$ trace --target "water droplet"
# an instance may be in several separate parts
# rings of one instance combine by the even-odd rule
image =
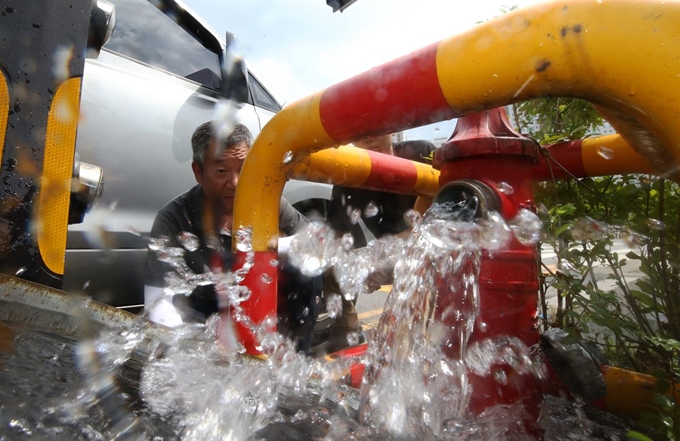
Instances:
[[[665,224],[661,221],[657,219],[651,219],[651,218],[646,221],[648,227],[653,230],[659,231],[663,231],[665,228]]]
[[[200,242],[199,238],[195,235],[191,233],[187,232],[182,232],[177,235],[177,239],[180,244],[188,251],[192,252],[197,250],[200,246]]]
[[[302,410],[301,409],[296,412],[292,419],[294,421],[301,421],[305,419],[306,417],[306,413]]]
[[[159,249],[156,253],[157,259],[160,261],[172,264],[176,262],[183,257],[184,253],[184,249],[177,247],[164,247],[166,248]]]
[[[353,248],[354,240],[354,239],[351,233],[347,233],[342,236],[341,241],[342,248],[347,251],[351,250]]]
[[[422,217],[421,214],[414,210],[409,210],[404,214],[404,218],[405,220],[407,225],[412,228],[416,226],[422,221]]]
[[[262,282],[266,284],[271,284],[273,281],[272,277],[268,274],[264,273],[261,277]]]
[[[278,260],[276,259],[271,259],[269,263],[271,267],[278,267]]]
[[[518,241],[525,246],[533,246],[541,239],[542,223],[536,214],[526,209],[520,209],[516,217],[511,222],[510,227]]]
[[[320,275],[323,270],[322,260],[314,256],[308,256],[304,261],[301,267],[303,274],[314,275]]]
[[[498,213],[494,212],[490,212],[487,217],[478,223],[482,227],[479,245],[488,250],[496,250],[504,248],[511,238],[512,234],[509,227]]]
[[[578,270],[573,263],[565,259],[560,259],[557,267],[557,271],[569,277],[576,278],[580,278],[581,274]]]
[[[649,240],[649,238],[633,230],[629,229],[624,237],[626,244],[630,247],[641,247],[647,244]]]
[[[18,269],[15,274],[17,276],[19,276],[24,273],[27,269],[26,267],[22,267]]]
[[[375,216],[379,213],[379,209],[377,205],[372,201],[370,201],[367,205],[364,210],[364,215],[366,218],[370,218]]]
[[[168,239],[166,238],[150,238],[149,241],[148,246],[149,250],[156,251],[158,251],[162,249],[167,245]]]
[[[239,341],[236,347],[236,352],[240,354],[245,354],[246,352],[246,347],[240,342]]]
[[[292,151],[288,151],[284,154],[283,159],[283,163],[287,164],[291,162],[293,160],[294,156],[294,155]]]
[[[235,234],[236,246],[237,251],[246,252],[252,251],[252,227],[240,227]]]
[[[53,62],[52,67],[52,72],[55,77],[55,82],[59,83],[69,78],[70,74],[70,63],[73,53],[73,46],[59,46],[54,51],[52,59]]]
[[[575,240],[580,241],[599,240],[607,237],[609,232],[608,225],[605,224],[588,217],[584,217],[575,221],[570,230],[572,236]]]
[[[332,294],[327,297],[326,302],[326,311],[329,315],[330,318],[336,318],[341,316],[343,308],[342,304],[342,300],[338,294]]]
[[[83,284],[82,289],[85,290],[90,286],[90,280],[88,280]]]
[[[128,224],[127,231],[134,235],[138,237],[142,237],[142,233],[137,229],[134,227]]]
[[[503,369],[499,368],[495,370],[494,369],[493,376],[496,382],[502,385],[506,385],[508,381],[506,372]]]
[[[353,225],[357,223],[361,217],[361,211],[358,209],[354,209],[353,210],[351,206],[348,206],[348,215],[350,219],[351,224]]]
[[[614,154],[614,150],[611,149],[604,146],[599,146],[597,150],[598,155],[599,155],[605,159],[609,160],[613,158]]]
[[[229,298],[232,302],[238,304],[249,299],[251,296],[251,291],[248,287],[244,286],[237,285],[229,288],[228,290]]]
[[[513,187],[509,184],[505,182],[502,182],[498,184],[498,188],[500,192],[504,194],[509,195],[514,193],[514,191]]]
[[[302,317],[307,317],[309,314],[309,309],[308,307],[304,307],[301,313]]]
[[[360,336],[359,333],[355,332],[349,332],[347,335],[347,341],[350,346],[357,346],[360,340]]]
[[[261,323],[258,328],[267,333],[271,333],[275,331],[278,321],[277,317],[271,316],[267,316]]]

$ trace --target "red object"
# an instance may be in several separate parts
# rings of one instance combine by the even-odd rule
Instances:
[[[367,136],[392,133],[401,130],[406,126],[415,127],[460,116],[450,108],[442,92],[437,74],[436,57],[439,43],[435,43],[413,53],[377,67],[326,89],[321,96],[319,112],[323,126],[330,137],[339,143],[352,141]]]
[[[514,132],[510,127],[503,109],[499,108],[470,115],[460,119],[451,139],[435,152],[434,167],[440,169],[440,188],[453,181],[464,179],[483,182],[494,191],[500,204],[499,211],[506,222],[515,217],[521,208],[534,210],[531,169],[539,162],[539,151],[535,142]],[[479,279],[480,316],[470,339],[470,343],[496,336],[516,336],[528,346],[538,343],[537,314],[538,289],[536,248],[524,246],[513,238],[506,249],[483,253]],[[471,410],[477,414],[496,404],[508,404],[522,401],[533,414],[526,424],[530,428],[537,418],[541,398],[540,385],[530,374],[520,376],[505,367],[499,366],[493,369],[503,369],[508,377],[504,385],[492,377],[471,377],[474,392],[471,402]],[[453,302],[453,296],[440,295],[438,299],[438,310],[446,310],[447,300]],[[458,357],[460,349],[456,344],[446,350],[451,357]],[[447,319],[439,317],[446,324]]]
[[[348,358],[365,355],[368,347],[368,343],[363,343],[363,344],[356,346],[343,349],[328,356],[329,359],[344,358]],[[365,364],[356,362],[351,365],[349,375],[349,382],[352,387],[360,389],[365,369]]]
[[[241,285],[249,288],[251,292],[251,296],[240,304],[246,315],[250,317],[252,324],[256,326],[263,322],[267,317],[277,317],[277,288],[278,266],[277,262],[278,256],[276,251],[253,252],[254,256],[253,266],[246,275]],[[234,308],[222,309],[221,314],[231,314],[236,324],[239,339],[244,345],[248,354],[262,354],[256,348],[256,340],[252,331],[241,322],[234,314]],[[239,251],[235,253],[236,259],[234,267],[235,271],[243,267],[248,254]]]
[[[413,162],[397,157],[386,154],[377,153],[372,151],[367,151],[371,162],[371,172],[362,187],[383,191],[390,191],[399,192],[405,189],[411,190],[416,186],[418,175],[416,167]],[[399,173],[394,173],[395,169]]]

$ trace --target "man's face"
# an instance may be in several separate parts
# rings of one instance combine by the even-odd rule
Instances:
[[[354,145],[360,148],[377,152],[391,155],[393,154],[392,145],[392,134],[373,137],[367,137],[361,140],[354,142]]]
[[[240,172],[248,151],[247,143],[243,142],[221,151],[216,150],[216,143],[212,142],[206,153],[203,168],[196,163],[191,163],[197,181],[201,186],[208,202],[217,214],[231,214],[233,210],[235,192]]]

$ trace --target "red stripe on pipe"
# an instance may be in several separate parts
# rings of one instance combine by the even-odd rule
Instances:
[[[391,133],[410,127],[415,127],[452,118],[458,116],[449,106],[441,90],[436,70],[436,57],[438,42],[330,87],[323,92],[320,101],[320,115],[322,123],[329,136],[339,143],[353,141],[365,136]]]
[[[275,251],[254,252],[254,258],[252,267],[245,276],[241,285],[247,287],[251,293],[248,299],[240,303],[244,313],[256,327],[268,317],[277,318],[277,291],[278,269],[277,260],[279,254]],[[256,355],[262,353],[256,349],[257,339],[251,330],[247,327],[234,315],[239,340],[243,343],[248,354]],[[242,268],[247,261],[247,253],[237,251],[235,257],[234,270]],[[220,314],[234,314],[234,308],[221,310]],[[223,338],[222,334],[217,337]]]
[[[587,176],[583,161],[582,148],[582,140],[563,142],[554,144],[546,147],[548,156],[543,156],[540,163],[532,170],[532,175],[535,180],[544,181],[555,179],[568,179],[574,177],[585,177]]]
[[[418,176],[416,167],[413,162],[405,159],[375,152],[367,151],[371,162],[371,170],[369,175],[362,187],[370,188],[383,191],[389,191],[401,193],[410,193],[415,187]]]

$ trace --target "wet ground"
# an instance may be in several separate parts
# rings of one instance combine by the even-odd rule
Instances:
[[[134,354],[121,365],[110,387],[98,388],[95,381],[85,382],[77,367],[76,340],[68,336],[10,324],[0,327],[3,342],[0,352],[0,434],[0,440],[33,439],[49,439],[100,440],[109,439],[118,432],[126,430],[136,439],[170,440],[183,438],[181,431],[177,429],[177,415],[159,415],[154,413],[140,396],[138,388],[145,357]],[[355,421],[358,397],[348,401],[355,404],[339,413],[336,403],[320,401],[312,395],[306,397],[281,397],[277,417],[265,427],[250,436],[254,440],[299,440],[324,439],[334,425],[342,424],[343,435],[331,439],[372,439],[363,436],[360,425]],[[547,440],[625,440],[629,422],[615,416],[546,395],[541,423]],[[442,439],[476,439],[461,434]]]

